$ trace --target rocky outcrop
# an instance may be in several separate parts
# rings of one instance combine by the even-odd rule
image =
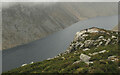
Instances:
[[[68,53],[70,53],[70,52],[82,49],[84,51],[90,50],[91,47],[93,47],[106,46],[110,44],[114,44],[118,42],[117,38],[118,40],[118,37],[114,35],[110,35],[110,32],[103,29],[95,28],[97,27],[91,27],[93,28],[86,29],[76,33],[76,34],[73,41],[71,43],[67,50]],[[107,35],[109,37],[104,37],[103,35]],[[98,54],[96,53],[92,54],[94,55]],[[102,53],[101,51],[100,53]],[[114,43],[111,43],[112,42]]]

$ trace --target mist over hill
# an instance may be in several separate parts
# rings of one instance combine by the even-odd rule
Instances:
[[[65,2],[57,3],[51,3],[53,2],[47,3],[34,3],[28,2],[30,3],[14,3],[12,6],[12,3],[9,3],[10,6],[3,6],[7,4],[8,3],[3,3],[2,16],[2,22],[3,40],[3,49],[6,49],[14,47],[19,45],[28,43],[34,40],[36,40],[44,37],[52,33],[63,29],[79,21],[95,17],[100,16],[106,16],[117,15],[117,3],[78,3],[74,2],[70,3],[69,2],[63,3]]]

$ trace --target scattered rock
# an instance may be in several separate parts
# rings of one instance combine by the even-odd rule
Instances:
[[[81,32],[77,32],[75,36],[74,41],[79,40],[80,40],[82,34],[86,32],[87,31],[79,31]]]
[[[54,58],[49,58],[46,60],[50,60]]]
[[[32,64],[33,64],[33,62],[29,63]]]
[[[98,53],[105,53],[107,51],[105,50],[101,51]]]
[[[113,61],[119,61],[119,59],[115,56],[110,56],[109,55],[108,60]]]
[[[98,53],[99,52],[95,52],[91,55],[97,55]]]
[[[82,48],[84,45],[85,44],[81,44],[80,48]]]
[[[92,56],[92,54],[90,52],[88,55]]]
[[[102,45],[103,44],[102,40],[97,46],[98,47]]]
[[[108,38],[107,43],[106,41],[105,45],[108,45],[111,41],[112,40]]]
[[[94,62],[90,61],[89,61],[91,57],[87,55],[83,54],[80,55],[80,60],[84,62],[89,65],[89,64]]]
[[[102,39],[104,41],[108,41],[106,39]]]
[[[26,66],[28,64],[24,64],[21,66]]]
[[[105,36],[100,36],[99,39],[103,39],[104,37]]]
[[[82,50],[84,51],[89,51],[90,49],[89,48],[85,48],[85,49]]]
[[[83,54],[81,54],[80,57],[81,60],[85,62],[89,62],[89,61],[91,57],[87,55]]]
[[[53,58],[58,58],[60,56],[56,56]]]
[[[84,34],[81,36],[85,37],[89,35],[88,34]]]
[[[72,64],[77,64],[81,62],[81,60],[77,61],[76,61]]]
[[[90,63],[93,64],[93,62],[84,62],[89,65]]]
[[[74,54],[77,54],[75,51]]]
[[[94,44],[94,40],[86,40],[84,43],[85,48],[86,47],[89,47],[93,45]]]
[[[63,59],[65,59],[65,57],[60,57]]]
[[[116,39],[117,37],[116,36],[112,36],[112,39]]]

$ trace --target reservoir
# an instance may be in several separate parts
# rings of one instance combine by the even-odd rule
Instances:
[[[56,32],[46,37],[39,40],[34,41],[28,44],[23,45],[15,47],[10,49],[4,50],[2,52],[2,68],[3,72],[6,71],[19,67],[23,64],[28,64],[33,61],[34,62],[36,62],[44,60],[48,58],[54,57],[55,56],[62,52],[64,52],[66,50],[70,43],[73,39],[75,35],[75,33],[81,30],[92,27],[96,27],[106,29],[111,29],[115,26],[118,25],[118,16],[107,16],[105,17],[98,17],[82,21],[80,21],[63,30]]]

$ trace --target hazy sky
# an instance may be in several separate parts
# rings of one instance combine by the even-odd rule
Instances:
[[[5,2],[74,2],[76,1],[79,2],[77,1],[82,2],[118,2],[120,0],[0,0],[0,1]]]

